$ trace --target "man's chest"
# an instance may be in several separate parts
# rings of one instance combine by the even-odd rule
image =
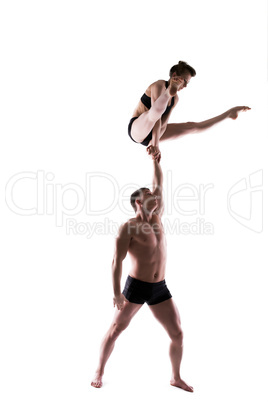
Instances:
[[[137,225],[134,239],[139,245],[149,247],[155,248],[155,247],[163,245],[165,241],[165,237],[163,227],[161,223],[155,223],[151,224],[147,223],[142,223],[144,224]]]

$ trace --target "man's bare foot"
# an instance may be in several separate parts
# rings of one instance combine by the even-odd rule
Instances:
[[[180,83],[179,81],[172,78],[170,79],[169,92],[170,96],[175,96],[178,90]]]
[[[102,375],[101,375],[98,373],[96,373],[95,377],[91,383],[91,387],[92,386],[96,388],[101,388],[103,384],[102,381]]]
[[[178,379],[172,379],[170,382],[171,385],[174,386],[178,387],[184,390],[190,392],[194,392],[193,387],[190,386],[183,381],[184,380]]]

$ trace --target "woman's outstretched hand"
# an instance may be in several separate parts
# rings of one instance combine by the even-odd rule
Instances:
[[[159,163],[161,158],[161,154],[160,149],[156,146],[151,145],[149,146],[148,146],[146,150],[147,150],[148,155],[151,155],[152,159],[157,161]]]
[[[252,108],[245,106],[237,106],[239,107],[234,107],[229,110],[228,113],[228,117],[234,119],[236,119],[238,117],[238,113],[242,111],[252,110],[250,109]]]

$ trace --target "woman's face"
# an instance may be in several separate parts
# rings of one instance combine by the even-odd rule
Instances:
[[[178,75],[175,73],[173,73],[172,77],[177,77],[180,84],[178,88],[178,91],[183,90],[181,89],[186,88],[191,79],[191,74],[186,70],[179,75]]]

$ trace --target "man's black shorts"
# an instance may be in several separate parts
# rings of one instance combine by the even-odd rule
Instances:
[[[144,304],[145,302],[149,305],[154,305],[162,302],[172,297],[172,296],[167,287],[165,280],[158,282],[154,283],[141,281],[132,277],[128,276],[126,282],[123,292],[122,292],[126,299],[130,302],[138,304]]]

